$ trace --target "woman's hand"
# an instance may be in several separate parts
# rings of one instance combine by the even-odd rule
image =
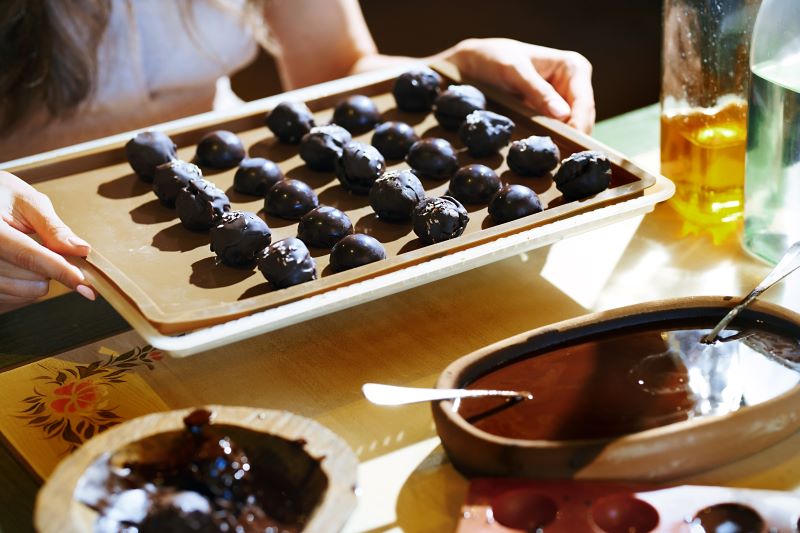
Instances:
[[[563,121],[584,132],[590,133],[595,120],[595,105],[591,81],[592,67],[588,60],[578,53],[533,45],[509,39],[491,38],[487,39],[469,39],[461,42],[442,56],[455,64],[466,76],[516,94],[541,114]]]
[[[12,174],[0,170],[0,307],[9,307],[29,302],[48,293],[49,278],[58,281],[93,301],[95,293],[88,287],[81,271],[64,259],[64,255],[85,256],[90,252],[90,246],[72,232],[56,214],[49,198]],[[41,244],[27,234],[35,234],[39,237]]]

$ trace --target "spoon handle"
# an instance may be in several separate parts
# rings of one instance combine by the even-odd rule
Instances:
[[[800,267],[800,241],[796,242],[787,250],[778,263],[760,283],[738,304],[705,336],[700,341],[707,344],[711,344],[716,341],[719,334],[737,315],[755,299],[772,286]]]
[[[459,389],[448,389],[403,387],[372,383],[362,385],[362,391],[367,400],[378,405],[401,405],[413,403],[461,398],[493,396],[501,397],[532,399],[533,395],[526,391],[477,390]]]

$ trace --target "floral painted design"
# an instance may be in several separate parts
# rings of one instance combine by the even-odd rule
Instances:
[[[108,391],[116,385],[125,382],[124,375],[141,366],[154,370],[154,362],[161,360],[163,354],[149,346],[144,346],[85,365],[77,365],[63,369],[55,369],[40,365],[45,372],[33,379],[39,382],[33,389],[33,395],[21,400],[22,406],[16,416],[26,421],[27,426],[41,429],[46,439],[59,439],[66,445],[63,453],[69,453],[96,434],[122,421],[122,417],[115,412],[118,406],[109,406]]]

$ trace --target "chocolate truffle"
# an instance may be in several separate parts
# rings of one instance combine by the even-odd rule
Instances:
[[[541,176],[551,171],[558,165],[560,158],[560,152],[558,148],[549,136],[532,136],[512,143],[507,156],[507,162],[510,169],[517,174],[525,176]]]
[[[182,223],[187,229],[196,230],[206,230],[212,227],[224,213],[230,210],[230,201],[223,191],[218,188],[212,183],[203,179],[196,179],[189,182],[179,193],[176,200],[177,212]]]
[[[348,216],[340,210],[329,206],[321,206],[308,212],[300,219],[297,237],[309,246],[330,249],[345,236],[353,233],[353,226]]]
[[[191,181],[195,179],[201,179],[203,176],[201,170],[196,165],[180,160],[176,159],[160,165],[156,168],[153,183],[153,190],[161,202],[168,207],[174,207],[179,192]]]
[[[611,179],[611,165],[606,155],[596,151],[581,151],[573,154],[561,162],[561,166],[554,177],[557,189],[562,192],[565,200],[570,201],[586,198],[607,189]]]
[[[177,158],[176,144],[166,134],[158,131],[146,131],[138,134],[126,143],[125,148],[126,157],[131,167],[140,178],[148,183],[153,181],[156,167],[162,164]]]
[[[263,198],[268,190],[278,182],[284,179],[284,176],[278,165],[273,161],[263,158],[246,158],[240,163],[239,167],[234,176],[233,186],[234,190],[240,193],[249,195],[258,196]]]
[[[442,180],[450,178],[458,168],[458,161],[456,153],[450,143],[444,139],[438,138],[424,138],[412,145],[406,157],[406,161],[414,170],[417,175],[429,179]]]
[[[289,237],[271,244],[267,249],[265,255],[258,260],[258,267],[268,282],[276,288],[281,289],[316,279],[316,265],[305,244],[300,239]]]
[[[474,111],[486,109],[486,99],[482,92],[473,86],[469,85],[451,85],[435,99],[433,108],[435,117],[443,128],[450,130],[457,130],[468,115]]]
[[[298,220],[304,215],[319,205],[318,199],[316,193],[304,182],[293,179],[285,179],[277,183],[267,191],[265,201],[265,209],[270,215],[285,219],[294,220]]]
[[[367,194],[374,181],[383,173],[386,167],[385,161],[382,155],[375,147],[358,142],[351,142],[344,146],[342,154],[336,162],[335,171],[338,179],[346,189],[356,194]]]
[[[403,169],[399,170],[387,171],[374,182],[369,192],[369,203],[372,208],[381,219],[399,221],[410,219],[414,208],[425,196],[425,192],[421,183],[414,173],[409,170]]]
[[[215,252],[223,263],[230,266],[236,266],[251,265],[261,253],[271,242],[271,231],[265,222],[253,213],[237,211],[232,211],[223,215],[217,224],[211,230],[211,251]]]
[[[316,125],[312,114],[308,107],[302,102],[281,102],[271,111],[265,116],[265,124],[282,143],[296,144]]]
[[[488,207],[488,212],[496,223],[503,223],[537,213],[542,211],[542,206],[539,198],[535,191],[522,185],[515,184],[503,186],[491,200]]]
[[[428,68],[419,68],[401,74],[395,81],[392,92],[399,109],[411,112],[425,112],[430,111],[435,100],[439,93],[442,80],[438,73]]]
[[[389,121],[381,124],[376,127],[372,137],[371,144],[380,151],[383,156],[389,160],[396,160],[403,159],[412,145],[420,139],[411,126],[403,122]]]
[[[245,148],[240,138],[235,134],[226,130],[216,130],[208,133],[202,137],[197,147],[197,161],[202,165],[210,168],[219,169],[227,169],[237,166],[245,156]]]
[[[330,255],[330,263],[331,269],[335,272],[339,272],[350,269],[381,260],[386,258],[386,253],[384,248],[381,243],[374,238],[364,234],[353,234],[345,237],[336,244],[333,248]]]
[[[349,131],[352,134],[360,134],[368,131],[375,127],[380,119],[380,113],[374,102],[366,96],[362,95],[352,95],[338,103],[334,109],[333,122]]]
[[[454,197],[463,203],[470,204],[483,204],[488,203],[493,196],[502,186],[501,181],[495,171],[485,165],[477,164],[470,164],[459,169],[451,180],[449,185],[448,194]]]
[[[515,125],[513,121],[507,117],[490,111],[478,110],[469,114],[459,128],[459,137],[473,157],[482,157],[494,154],[509,143]]]
[[[413,229],[416,235],[426,244],[431,244],[455,238],[462,234],[469,220],[468,212],[456,199],[448,196],[423,199],[415,208],[413,214]]]
[[[351,135],[346,129],[334,124],[312,128],[308,134],[304,135],[301,141],[299,151],[300,156],[310,169],[320,171],[330,171],[334,170],[336,160],[341,156],[343,147],[353,139]]]

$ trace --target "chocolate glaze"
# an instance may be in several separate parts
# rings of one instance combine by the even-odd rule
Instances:
[[[458,160],[455,151],[450,143],[446,139],[432,137],[421,139],[412,145],[406,157],[406,161],[412,168],[418,176],[425,178],[439,180],[449,179],[458,169]]]
[[[551,171],[558,165],[560,158],[560,152],[558,148],[549,136],[533,136],[513,142],[508,150],[507,162],[510,169],[519,175],[528,176],[541,176]]]
[[[157,131],[148,131],[139,133],[125,144],[126,157],[132,169],[143,181],[152,182],[154,177],[155,170],[157,166],[177,158],[177,148],[174,142],[165,133]]]
[[[763,518],[753,508],[737,503],[723,503],[704,508],[691,520],[692,530],[702,531],[708,533],[740,532],[745,533],[760,533],[764,531],[765,523]]]
[[[270,284],[279,289],[288,287],[316,279],[316,265],[305,244],[299,239],[292,237],[278,241],[269,246],[265,255],[258,262],[258,268]]]
[[[386,170],[386,164],[383,156],[375,147],[358,142],[351,142],[344,146],[342,154],[336,161],[335,170],[337,177],[343,186],[348,190],[356,194],[367,194],[375,180]]]
[[[413,144],[419,140],[419,138],[412,127],[406,123],[395,121],[389,121],[381,124],[376,127],[371,140],[371,144],[380,151],[383,156],[389,160],[400,160],[404,158]]]
[[[271,231],[265,222],[253,213],[237,211],[233,211],[223,215],[218,224],[211,229],[211,251],[216,253],[222,262],[230,266],[252,265],[271,241]]]
[[[168,207],[174,207],[178,194],[190,181],[203,178],[202,172],[196,165],[180,160],[176,159],[160,165],[155,170],[153,182],[153,190],[156,195],[163,204]]]
[[[502,185],[501,181],[494,170],[484,165],[476,164],[470,164],[459,169],[450,181],[448,190],[448,194],[454,197],[464,204],[486,204],[499,191]]]
[[[221,169],[226,169],[234,167],[238,165],[246,155],[244,146],[240,138],[232,132],[225,130],[216,130],[208,133],[202,137],[197,147],[197,161],[202,165],[210,168]]]
[[[414,208],[425,196],[425,191],[420,181],[412,171],[403,169],[384,172],[373,184],[369,192],[369,203],[372,208],[381,219],[396,221],[410,220]]]
[[[435,100],[433,107],[434,115],[442,127],[448,130],[457,130],[468,115],[474,111],[486,109],[486,99],[483,93],[475,87],[470,85],[450,85],[447,90],[441,93]]]
[[[335,272],[339,272],[350,269],[381,260],[386,258],[386,253],[384,248],[381,243],[374,238],[364,234],[353,234],[344,237],[333,247],[330,257],[330,263],[331,269]]]
[[[494,154],[509,143],[515,126],[514,122],[507,117],[490,111],[476,110],[469,114],[459,128],[459,137],[468,149],[469,153],[475,157],[482,157]]]
[[[439,93],[442,80],[438,73],[428,68],[417,68],[401,74],[394,82],[392,92],[399,109],[411,112],[425,112],[430,111],[435,100]]]
[[[329,206],[321,206],[307,213],[300,219],[297,237],[309,246],[330,249],[345,236],[353,233],[353,227],[352,223],[346,214],[340,210]]]
[[[344,128],[335,124],[313,127],[300,141],[299,154],[310,169],[320,171],[330,171],[334,170],[336,160],[341,156],[343,147],[352,140],[351,134]]]
[[[380,119],[380,113],[376,105],[369,97],[362,95],[352,95],[338,103],[334,109],[333,120],[334,123],[341,126],[347,130],[352,134],[360,134],[368,131],[375,127]]]
[[[224,213],[230,210],[230,203],[228,197],[212,183],[203,179],[197,179],[191,181],[180,191],[176,200],[176,207],[178,215],[185,228],[193,230],[208,230],[215,224]]]
[[[418,203],[413,212],[413,230],[424,244],[431,244],[455,238],[462,234],[469,220],[468,213],[456,199],[448,196],[443,196],[432,198],[427,198]]]
[[[299,143],[303,136],[311,130],[315,125],[315,121],[311,112],[304,102],[281,102],[270,112],[265,117],[265,124],[275,135],[281,142],[285,143],[294,144]]]
[[[270,215],[290,220],[298,220],[304,215],[319,205],[318,197],[312,188],[300,180],[288,179],[280,181],[268,190],[265,199],[265,209]]]
[[[505,185],[494,195],[489,204],[488,210],[493,219],[497,223],[502,223],[517,219],[540,212],[543,210],[539,196],[531,189],[520,184]]]
[[[233,186],[236,191],[243,194],[264,197],[267,191],[279,181],[283,180],[284,176],[279,166],[273,161],[263,158],[246,158],[240,163],[239,167],[234,176]]]
[[[596,151],[581,151],[573,154],[561,162],[561,166],[555,175],[554,180],[557,188],[567,201],[571,201],[586,198],[605,190],[609,186],[611,178],[611,165],[606,155]]]

